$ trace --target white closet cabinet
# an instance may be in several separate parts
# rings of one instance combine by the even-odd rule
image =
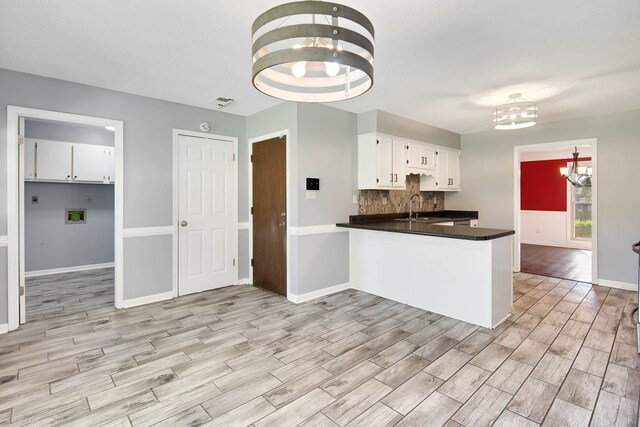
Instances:
[[[110,165],[112,156],[110,154],[110,147],[82,144],[73,144],[73,181],[78,182],[110,182]]]
[[[72,175],[72,144],[63,142],[53,141],[36,141],[36,179],[40,181],[70,182]]]
[[[404,142],[389,136],[375,133],[359,135],[358,152],[358,189],[404,189],[406,185],[406,146]]]
[[[438,148],[437,153],[436,176],[436,190],[447,191],[460,191],[460,152],[456,150],[442,148]]]
[[[24,179],[30,181],[57,182],[86,183],[114,183],[114,158],[113,147],[45,140],[25,139],[24,154]]]
[[[32,139],[25,139],[24,146],[24,180],[34,180],[36,177],[36,141]]]

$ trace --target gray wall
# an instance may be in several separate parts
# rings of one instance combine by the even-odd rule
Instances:
[[[212,127],[211,133],[229,136],[238,137],[241,148],[246,138],[246,118],[240,116],[68,82],[0,69],[0,139],[0,164],[6,164],[6,106],[11,105],[122,120],[124,124],[124,223],[126,228],[167,226],[172,224],[172,128],[198,130],[200,122],[209,121]],[[125,238],[125,297],[149,295],[170,291],[172,286],[171,274],[156,278],[156,266],[146,261],[146,254],[160,252],[161,259],[171,251],[171,238],[159,239],[152,237],[136,238],[137,251],[130,250],[131,244]],[[0,170],[0,235],[7,235],[6,213],[6,167]],[[0,302],[0,324],[7,322],[6,293]],[[239,177],[246,176],[247,164],[239,162]],[[240,181],[240,191],[246,191],[246,181]],[[247,158],[240,149],[239,155]]]
[[[109,263],[114,261],[114,185],[88,184],[49,183],[25,182],[25,266],[27,272],[41,270],[96,264]],[[85,224],[65,224],[65,209],[87,208],[87,220]],[[38,196],[38,203],[34,205],[31,201],[32,196]],[[92,199],[90,204],[85,201],[88,195]]]
[[[514,175],[514,146],[590,138],[597,138],[598,232],[598,274],[600,279],[631,283],[637,283],[638,259],[630,249],[631,243],[640,240],[640,194],[635,173],[640,155],[640,110],[539,124],[530,128],[514,131],[490,131],[462,136],[462,151],[461,175],[462,192],[446,194],[447,209],[466,209],[479,210],[482,223],[488,227],[513,229],[514,201],[513,183]]]
[[[459,134],[400,116],[380,110],[373,110],[358,115],[357,124],[357,130],[358,134],[362,134],[374,132],[378,132],[400,137],[426,142],[456,149],[460,149],[460,145],[461,139]]]
[[[49,122],[34,120],[25,120],[25,137],[29,138],[50,140],[85,144],[107,146],[114,146],[114,132],[107,130],[108,129],[92,126],[72,125],[56,122]]]
[[[287,216],[291,227],[301,227],[332,224],[347,220],[349,214],[357,213],[357,205],[352,205],[352,195],[357,185],[354,179],[353,167],[357,143],[357,118],[355,114],[318,104],[284,103],[249,117],[247,121],[247,137],[252,138],[286,129],[290,129],[289,146],[290,153],[289,178],[290,211]],[[291,235],[289,242],[291,277],[290,290],[297,295],[345,283],[349,281],[348,258],[348,233],[323,235]],[[306,177],[320,178],[320,189],[316,199],[306,199]]]

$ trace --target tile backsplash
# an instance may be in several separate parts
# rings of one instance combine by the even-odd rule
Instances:
[[[407,176],[406,186],[405,190],[359,190],[359,214],[377,214],[407,212],[409,209],[409,200],[412,195],[418,193],[421,195],[423,202],[421,208],[418,201],[414,199],[412,207],[414,212],[424,212],[441,211],[445,209],[444,202],[444,192],[438,191],[420,191],[420,177],[416,174],[412,174]]]

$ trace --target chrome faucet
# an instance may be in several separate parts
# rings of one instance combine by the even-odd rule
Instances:
[[[411,219],[412,215],[412,203],[414,198],[416,197],[420,198],[420,194],[416,193],[411,196],[409,200],[409,219]],[[417,221],[418,214],[417,212],[416,215],[416,219]],[[420,206],[421,208],[421,204],[420,202]]]

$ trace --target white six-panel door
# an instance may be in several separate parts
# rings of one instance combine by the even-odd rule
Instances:
[[[179,209],[178,258],[179,280],[178,291],[180,295],[204,291],[234,284],[236,279],[234,263],[235,249],[235,239],[233,234],[235,229],[234,182],[234,142],[180,135],[179,140]]]

